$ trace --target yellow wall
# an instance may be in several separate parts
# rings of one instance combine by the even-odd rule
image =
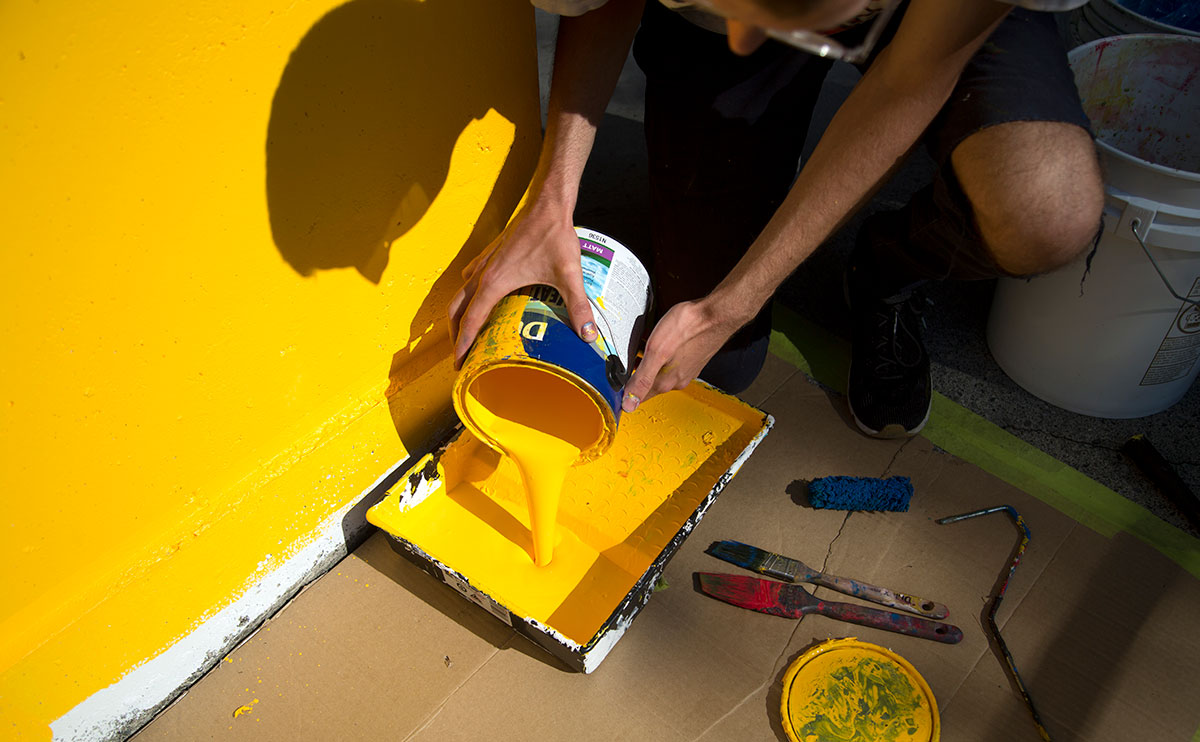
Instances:
[[[533,14],[525,0],[301,0],[297,2],[202,0],[198,2],[9,0],[0,8],[0,488],[4,502],[0,548],[0,735],[50,736],[47,724],[186,634],[310,539],[324,521],[364,492],[387,468],[424,447],[448,409],[449,368],[444,313],[460,269],[506,221],[533,166],[539,135]]]

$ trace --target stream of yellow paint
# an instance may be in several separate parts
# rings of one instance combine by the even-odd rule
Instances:
[[[553,557],[558,506],[562,485],[568,471],[583,449],[590,447],[600,435],[603,422],[599,409],[586,393],[564,379],[534,367],[504,366],[482,374],[468,389],[465,400],[474,422],[517,465],[526,495],[530,515],[534,561],[538,567],[546,567]]]

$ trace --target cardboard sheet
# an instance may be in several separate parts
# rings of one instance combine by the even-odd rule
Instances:
[[[270,740],[338,739],[465,740],[487,739],[672,740],[784,739],[778,707],[786,666],[814,642],[850,635],[891,648],[912,663],[931,685],[941,710],[942,740],[985,742],[1039,738],[983,627],[988,598],[1009,563],[1018,533],[1006,514],[993,514],[943,527],[935,519],[999,504],[1013,505],[1027,521],[1033,535],[998,616],[1004,637],[1051,735],[1058,741],[1191,740],[1200,726],[1200,687],[1192,676],[1200,658],[1200,581],[1139,540],[1120,534],[1104,537],[1048,505],[933,447],[927,440],[879,441],[865,439],[844,416],[844,404],[774,358],[745,399],[775,416],[775,427],[666,568],[667,590],[657,593],[599,669],[589,676],[573,671],[391,550],[383,534],[376,534],[331,572],[321,578],[137,736],[138,741],[204,738]],[[796,621],[744,611],[695,592],[692,572],[737,570],[703,553],[712,540],[737,539],[803,560],[816,568],[940,600],[966,636],[959,645],[949,646],[811,616]],[[912,477],[916,490],[909,513],[852,513],[813,510],[806,505],[805,482],[832,474]],[[854,600],[818,588],[821,598]]]

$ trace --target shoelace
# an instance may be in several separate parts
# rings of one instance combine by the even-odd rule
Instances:
[[[927,299],[914,297],[889,306],[888,311],[881,310],[876,314],[877,332],[874,348],[876,354],[875,376],[881,380],[900,380],[905,370],[915,368],[921,363],[925,353],[920,337],[908,322],[901,322],[901,314],[907,307],[915,315],[914,319],[920,322],[921,327],[925,328],[925,320],[922,311],[914,305],[920,303],[932,303]],[[905,356],[913,356],[911,360]]]

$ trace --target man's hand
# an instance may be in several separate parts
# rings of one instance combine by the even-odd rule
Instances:
[[[545,136],[538,166],[530,184],[526,205],[506,228],[463,272],[464,285],[449,305],[449,321],[457,369],[494,306],[510,292],[536,283],[554,286],[563,297],[574,329],[588,343],[597,337],[591,309],[584,290],[580,257],[580,246],[571,221],[582,175],[594,141],[595,131],[614,88],[640,20],[644,0],[610,0],[602,6],[577,17],[562,17],[559,25]]]
[[[698,301],[680,303],[672,307],[657,324],[650,335],[643,357],[627,385],[622,407],[625,412],[632,412],[644,401],[663,392],[684,388],[697,376],[712,357],[744,323],[734,317],[736,313],[716,311],[717,301],[710,295]]]
[[[569,220],[545,216],[538,210],[527,206],[492,243],[463,270],[464,284],[449,305],[450,332],[454,347],[455,368],[459,367],[494,306],[512,291],[534,284],[552,285],[562,295],[574,329],[586,342],[592,342],[597,335],[592,313],[584,288],[578,238]]]

